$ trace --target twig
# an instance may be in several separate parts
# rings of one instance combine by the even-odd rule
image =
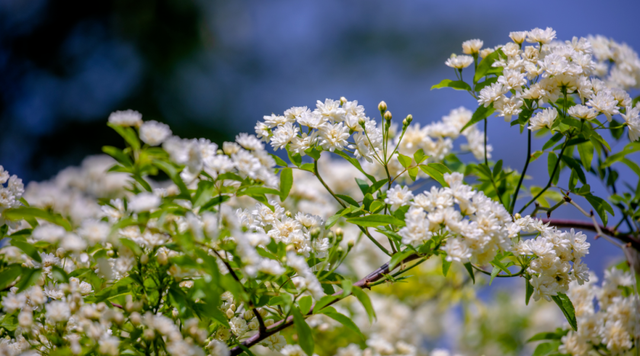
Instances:
[[[242,346],[236,346],[230,350],[230,356],[236,356],[244,352],[243,347],[248,348],[258,343],[272,335],[292,325],[294,317],[290,316],[277,322],[268,327],[264,332],[260,331],[242,342]],[[386,263],[362,279],[353,284],[353,286],[363,288],[370,288],[370,284],[379,280],[390,272],[389,265],[390,264]],[[337,298],[326,305],[327,307],[347,297],[341,291],[333,294]],[[403,260],[403,263],[409,262],[421,257],[415,254],[409,256]],[[313,314],[314,308],[312,307],[310,311],[305,315],[308,316]]]

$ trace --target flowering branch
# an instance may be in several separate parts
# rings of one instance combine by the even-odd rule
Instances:
[[[264,332],[260,331],[244,341],[239,345],[230,350],[230,356],[236,356],[242,353],[245,349],[257,344],[258,343],[272,335],[294,324],[293,316],[288,316],[288,317],[277,322],[268,327]],[[394,269],[389,269],[389,263],[385,263],[377,269],[353,284],[354,287],[369,288],[372,283],[381,279]],[[351,295],[343,295],[342,291],[332,294],[337,298],[324,306],[329,306]],[[413,254],[404,259],[399,265],[412,261],[420,257],[417,254]],[[310,317],[314,312],[314,307],[312,307],[310,311],[305,315]]]
[[[552,226],[560,228],[575,228],[597,232],[596,226],[600,229],[600,231],[617,239],[625,243],[630,244],[636,250],[640,251],[640,239],[636,238],[629,234],[625,234],[621,233],[615,229],[609,228],[602,225],[595,225],[593,223],[584,221],[561,219],[541,219],[544,223],[548,223]]]

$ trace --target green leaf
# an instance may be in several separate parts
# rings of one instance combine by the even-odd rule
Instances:
[[[355,224],[360,226],[367,227],[376,227],[382,225],[388,225],[405,226],[405,222],[394,217],[389,215],[375,214],[370,215],[352,218],[347,219],[347,222]]]
[[[331,295],[327,295],[323,297],[315,304],[313,311],[316,314],[320,312],[328,305],[339,299],[339,297]]]
[[[500,268],[499,268],[495,266],[494,265],[491,273],[490,284],[491,286],[492,282],[497,275],[499,274],[500,270]]]
[[[624,158],[620,161],[625,164],[632,170],[633,170],[636,175],[640,176],[640,166],[636,163],[626,158]]]
[[[548,173],[550,179],[554,171],[555,166],[558,160],[558,159],[557,155],[553,152],[549,152],[548,157],[547,163]],[[558,169],[555,174],[555,175],[552,179],[553,183],[556,185],[559,177],[560,170]]]
[[[213,207],[221,204],[229,200],[230,196],[221,195],[219,196],[213,197],[213,198],[203,205],[202,206],[200,210],[201,211],[207,210]]]
[[[102,151],[112,157],[118,162],[124,166],[129,167],[133,166],[133,162],[132,162],[130,157],[121,150],[115,147],[111,146],[103,146]]]
[[[70,222],[60,215],[46,211],[41,209],[28,207],[20,207],[18,208],[3,210],[2,215],[5,219],[15,221],[23,219],[32,219],[36,218],[48,221],[52,223],[60,226],[66,229],[67,231],[71,231],[72,229]]]
[[[280,201],[284,202],[291,190],[293,183],[293,174],[291,168],[283,168],[280,174]]]
[[[347,208],[339,210],[336,214],[327,219],[325,223],[325,228],[328,229],[335,225],[339,219],[339,218],[352,211],[353,206],[352,206],[347,207]]]
[[[430,90],[444,88],[448,87],[457,90],[471,91],[472,89],[469,84],[463,81],[457,80],[459,81],[453,81],[449,79],[444,79],[438,84],[432,86]]]
[[[406,249],[406,250],[400,252],[400,251],[394,254],[391,259],[389,263],[389,270],[392,270],[405,259],[410,256],[414,254],[414,253],[415,252],[410,249]]]
[[[366,181],[359,178],[355,178],[355,180],[363,195],[366,195],[369,189],[369,185],[366,182]]]
[[[38,263],[42,263],[42,260],[37,250],[34,246],[29,243],[22,241],[11,239],[10,242],[11,245],[19,249],[34,260],[38,262]]]
[[[20,279],[15,286],[18,288],[18,292],[24,291],[29,287],[37,283],[40,278],[42,273],[42,269],[31,269],[28,268],[24,269]]]
[[[401,164],[404,168],[406,168],[410,167],[413,162],[412,158],[402,154],[398,153],[397,156],[398,159]]]
[[[313,302],[312,297],[307,295],[308,296],[303,296],[298,302],[299,307],[302,314],[305,315],[309,313],[311,309],[312,305]]]
[[[421,165],[419,166],[421,170],[439,183],[444,187],[448,187],[448,185],[444,179],[443,173],[436,169],[433,165],[434,164],[429,164],[427,165]]]
[[[374,322],[373,321],[376,317],[375,311],[373,308],[371,301],[369,297],[362,289],[358,287],[354,287],[352,291],[353,295],[358,299],[364,308],[367,313],[370,323]]]
[[[250,186],[239,190],[237,194],[238,196],[247,195],[251,196],[256,195],[270,194],[273,195],[280,195],[280,191],[276,190],[276,189],[259,186]]]
[[[532,355],[533,356],[542,356],[547,355],[554,350],[554,343],[551,343],[548,342],[544,343],[538,344]]]
[[[337,194],[335,195],[349,204],[356,207],[359,207],[359,205],[356,200],[350,197],[350,196],[339,194]]]
[[[542,150],[544,151],[552,147],[560,141],[564,136],[562,133],[557,133],[554,135],[543,145]]]
[[[573,172],[575,172],[578,177],[579,180],[584,184],[586,184],[586,178],[585,174],[580,165],[575,159],[566,155],[562,155],[562,160],[570,167]]]
[[[497,74],[502,72],[502,68],[492,67],[493,63],[497,60],[504,55],[501,49],[498,49],[487,56],[478,63],[476,71],[474,75],[474,82],[478,82],[481,78],[489,74]]]
[[[474,284],[475,284],[475,277],[474,273],[473,268],[470,262],[466,262],[468,263],[464,263],[464,266],[467,271],[469,274]]]
[[[623,150],[608,157],[607,158],[602,165],[603,169],[610,166],[614,163],[623,159],[627,155],[635,152],[640,151],[640,143],[632,142],[634,143],[627,144]]]
[[[499,77],[489,77],[491,78],[486,78],[483,82],[477,83],[475,86],[475,91],[477,92],[481,91],[484,87],[489,86],[492,84],[497,82],[498,78]]]
[[[577,324],[574,307],[569,297],[562,293],[558,293],[556,296],[552,296],[552,298],[557,305],[558,305],[565,316],[567,320],[573,329],[573,330],[577,331]]]
[[[372,184],[367,191],[367,193],[372,194],[373,194],[386,184],[388,181],[389,180],[385,178]]]
[[[354,158],[349,156],[345,153],[342,151],[334,151],[335,154],[337,154],[345,159],[349,162],[357,169],[361,172],[372,182],[376,182],[376,179],[372,176],[364,171],[359,162],[359,161]]]
[[[525,304],[525,305],[529,305],[529,300],[531,300],[531,295],[533,295],[533,287],[527,278],[524,280],[527,282],[526,289],[526,295],[524,300]]]
[[[342,296],[345,297],[351,294],[352,293],[353,285],[351,280],[349,279],[343,279],[341,283],[342,289]]]
[[[284,167],[288,167],[288,164],[282,159],[278,156],[270,153],[270,155],[275,161],[278,166]]]
[[[565,332],[558,333],[556,332],[542,332],[535,335],[526,341],[527,343],[536,341],[547,340],[559,340],[567,333]]]
[[[108,123],[107,125],[116,131],[119,135],[123,137],[128,144],[136,151],[140,149],[140,142],[136,133],[134,129],[130,127],[124,127]]]
[[[296,331],[298,335],[298,340],[299,344],[305,353],[309,356],[313,356],[315,345],[310,327],[309,327],[299,309],[294,307],[291,311],[293,316]]]
[[[414,181],[417,179],[417,176],[420,170],[418,166],[415,166],[409,169],[408,168],[408,173],[411,179]]]
[[[413,157],[417,165],[423,162],[429,156],[425,155],[425,154],[423,149],[421,148],[413,154]]]
[[[441,256],[442,260],[442,271],[444,276],[446,277],[447,274],[450,267],[452,263],[451,261],[447,261],[445,255],[443,255]]]
[[[484,105],[480,105],[476,110],[472,116],[471,120],[465,124],[463,128],[459,131],[462,132],[467,128],[485,119],[491,115],[495,110],[493,106],[493,104],[492,104],[488,107],[484,107]]]
[[[321,313],[337,321],[346,327],[352,330],[358,334],[364,341],[366,338],[362,333],[356,324],[348,317],[338,312],[332,307],[326,307]]]
[[[160,160],[154,160],[153,163],[154,165],[166,173],[169,177],[176,185],[179,189],[181,193],[186,196],[190,196],[189,191],[184,182],[180,176],[180,174],[175,166],[167,162]]]
[[[589,141],[586,142],[579,145],[578,146],[578,150],[581,160],[583,166],[587,171],[591,168],[593,156],[594,156],[594,148],[593,144]]]
[[[119,240],[122,245],[125,246],[132,252],[137,256],[141,255],[143,251],[137,243],[127,238],[120,238]]]
[[[321,153],[321,151],[319,151],[315,148],[313,147],[306,150],[305,151],[306,154],[315,160],[316,160],[320,159]]]
[[[606,213],[607,211],[613,216],[615,215],[613,210],[611,206],[606,201],[599,197],[589,194],[583,195],[598,214],[602,221],[604,226],[606,226],[608,221],[608,217]]]
[[[287,152],[289,160],[296,166],[298,167],[300,166],[302,162],[302,158],[300,154],[292,154],[287,147]]]
[[[11,264],[5,268],[0,271],[0,290],[3,290],[10,286],[22,273],[23,269],[20,264]]]

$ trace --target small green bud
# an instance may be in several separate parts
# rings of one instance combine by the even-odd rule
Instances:
[[[384,119],[387,121],[391,121],[392,117],[392,113],[390,111],[386,111],[384,114]]]
[[[378,106],[379,111],[383,113],[387,110],[387,104],[383,101],[381,101]]]
[[[340,104],[343,105],[347,102],[347,100],[343,95],[340,99]]]

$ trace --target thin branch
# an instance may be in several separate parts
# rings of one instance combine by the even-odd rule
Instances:
[[[236,356],[240,354],[244,351],[243,348],[248,348],[258,343],[272,335],[292,325],[294,317],[290,316],[277,322],[268,327],[264,332],[260,331],[242,342],[242,346],[236,346],[230,350],[230,356]],[[353,286],[363,288],[369,288],[372,283],[377,281],[387,275],[391,271],[387,262],[380,267],[362,279],[353,284]],[[333,294],[337,298],[325,306],[329,306],[347,297],[341,291]],[[415,254],[413,254],[404,259],[402,263],[406,263],[421,257]],[[309,316],[313,314],[314,308],[312,307],[310,311],[305,316]]]
[[[556,219],[541,219],[544,223],[548,223],[552,226],[560,228],[574,228],[591,231],[598,232],[592,222],[580,221],[576,220]],[[600,225],[597,227],[604,233],[622,242],[630,244],[636,250],[640,251],[640,240],[628,234],[618,232],[617,230]]]
[[[528,145],[527,156],[523,170],[515,191],[513,195],[511,208],[509,212],[513,215],[514,209],[515,211],[516,202],[518,197],[519,191],[522,185],[524,179],[530,162],[531,156],[531,139],[532,135],[531,130],[527,129],[528,133]]]

